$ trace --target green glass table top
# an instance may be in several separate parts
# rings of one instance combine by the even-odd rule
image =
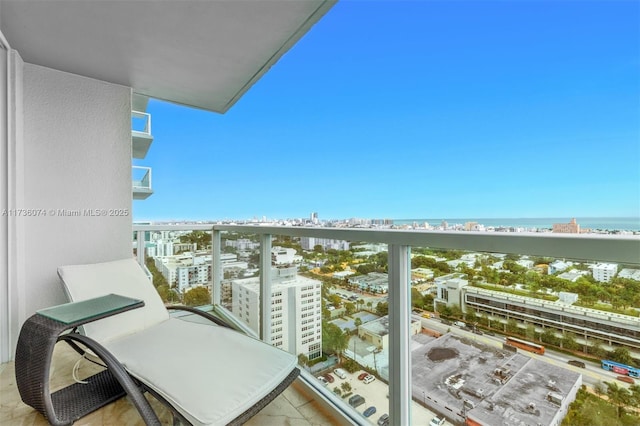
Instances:
[[[77,302],[73,302],[39,310],[36,313],[64,324],[84,323],[107,316],[118,312],[132,309],[138,307],[143,306],[143,300],[136,299],[114,294],[110,294],[104,296]]]

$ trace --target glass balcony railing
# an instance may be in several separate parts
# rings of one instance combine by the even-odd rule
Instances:
[[[153,139],[151,131],[151,115],[148,113],[136,111],[132,111],[132,157],[140,159],[145,158]]]
[[[152,185],[152,169],[149,167],[136,166],[132,166],[132,181],[133,199],[139,200],[143,200],[147,198],[153,194]]]
[[[436,416],[447,424],[470,423],[489,424],[505,414],[526,423],[534,417],[546,424],[562,418],[581,384],[593,385],[610,373],[603,370],[585,377],[558,361],[556,354],[538,358],[540,352],[557,350],[601,359],[622,346],[640,359],[640,321],[638,300],[626,296],[623,278],[602,285],[593,280],[594,268],[614,263],[619,271],[640,269],[640,236],[579,234],[450,232],[404,230],[197,224],[173,226],[135,225],[138,259],[143,265],[147,254],[169,282],[163,297],[185,297],[199,287],[207,288],[206,300],[215,312],[256,337],[298,355],[303,371],[302,380],[327,406],[354,424],[405,424],[428,424]],[[574,273],[566,280],[544,268],[559,259]],[[531,344],[526,349],[516,348],[520,341]]]

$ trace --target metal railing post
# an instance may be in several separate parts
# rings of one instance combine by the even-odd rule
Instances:
[[[411,425],[411,363],[410,340],[410,309],[411,303],[410,280],[410,246],[389,244],[388,256],[389,278],[389,316],[389,396],[390,424],[399,425]]]
[[[211,268],[212,274],[212,303],[215,307],[221,304],[221,285],[223,277],[223,273],[221,265],[221,252],[222,248],[221,243],[221,232],[212,228],[212,264]]]
[[[271,250],[272,246],[271,239],[271,234],[260,234],[260,294],[259,298],[260,312],[260,336],[261,340],[270,344],[271,342],[271,305],[272,301],[271,286]]]

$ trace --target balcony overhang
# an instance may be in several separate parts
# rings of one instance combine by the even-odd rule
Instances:
[[[335,4],[336,0],[203,1],[195,0],[169,1],[121,1],[99,0],[80,2],[71,0],[27,1],[15,0],[0,0],[0,29],[12,48],[18,51],[26,62],[130,87],[138,94],[212,111],[224,113],[257,81]]]
[[[132,194],[132,198],[135,200],[144,200],[146,199],[153,194],[153,190],[152,190],[148,188],[134,187],[133,190]]]

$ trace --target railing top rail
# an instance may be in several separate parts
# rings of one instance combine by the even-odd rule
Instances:
[[[145,112],[138,111],[132,110],[132,116],[138,118],[146,118],[150,117],[150,114]]]
[[[463,231],[442,231],[340,228],[288,226],[203,224],[197,225],[180,225],[143,225],[144,230],[188,230],[193,229],[235,232],[262,235],[267,234],[300,237],[312,237],[344,240],[353,242],[360,241],[405,246],[451,249],[495,253],[508,253],[601,262],[607,262],[640,265],[640,235],[564,234],[525,232],[519,233]]]
[[[176,225],[172,224],[160,225],[149,225],[133,224],[133,231],[192,231],[196,230],[205,231],[212,231],[212,225],[208,224],[182,224]]]

